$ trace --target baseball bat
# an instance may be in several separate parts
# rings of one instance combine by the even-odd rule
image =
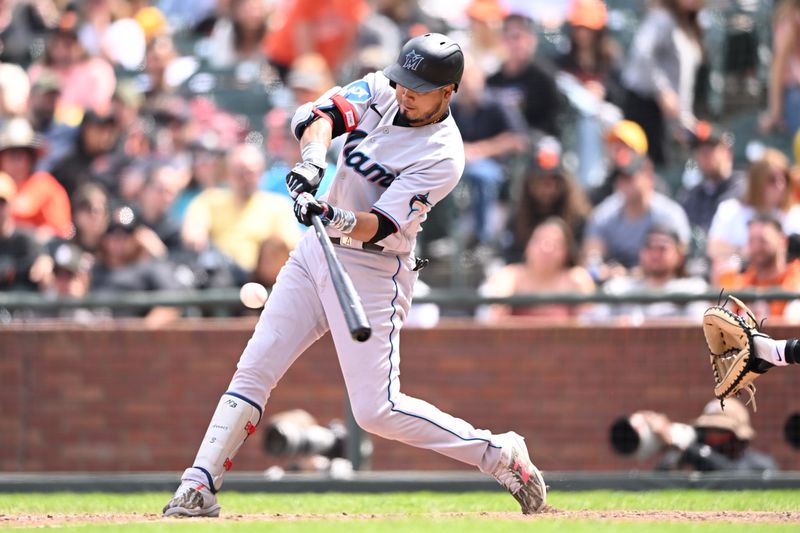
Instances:
[[[322,247],[331,276],[334,288],[352,338],[359,342],[364,342],[371,337],[371,328],[361,301],[349,276],[336,254],[331,241],[318,215],[310,215],[318,239]]]

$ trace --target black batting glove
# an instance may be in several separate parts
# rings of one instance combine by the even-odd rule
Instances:
[[[314,196],[317,192],[324,173],[324,169],[310,162],[304,161],[304,162],[296,164],[292,170],[286,175],[286,184],[290,195],[293,199],[297,199],[298,195],[302,193],[309,193]]]
[[[306,226],[312,226],[311,215],[319,215],[323,223],[327,225],[330,221],[328,214],[332,211],[330,207],[326,202],[318,200],[310,193],[305,192],[298,195],[295,201],[294,208],[294,213],[297,220],[302,224]]]

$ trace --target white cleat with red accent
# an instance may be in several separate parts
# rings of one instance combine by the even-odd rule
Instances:
[[[206,485],[195,481],[183,481],[176,491],[174,496],[163,509],[163,516],[168,517],[172,516],[181,517],[218,517],[220,512],[221,507],[217,502],[216,496],[210,491]]]
[[[492,475],[510,492],[519,503],[523,514],[532,514],[542,511],[546,504],[546,496],[547,488],[541,473],[531,461],[523,437],[512,431],[501,436],[504,440],[501,452],[501,460]]]

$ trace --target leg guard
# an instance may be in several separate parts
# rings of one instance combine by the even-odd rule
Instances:
[[[193,480],[207,483],[213,494],[221,487],[224,473],[232,467],[232,459],[249,435],[254,432],[262,414],[261,408],[255,403],[235,393],[227,392],[222,396],[209,425],[192,467],[186,470],[182,479],[187,480]]]

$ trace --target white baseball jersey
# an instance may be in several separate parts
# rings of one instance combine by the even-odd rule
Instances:
[[[330,94],[316,106],[337,105],[349,130],[337,167],[337,173],[325,199],[333,205],[355,211],[377,211],[391,220],[398,230],[377,243],[385,248],[382,253],[366,251],[329,228],[330,233],[351,244],[337,247],[336,252],[351,278],[372,327],[372,337],[360,344],[351,338],[320,243],[310,229],[282,268],[254,332],[241,357],[231,383],[215,414],[193,465],[184,472],[183,479],[205,484],[213,491],[220,488],[225,471],[231,467],[233,456],[258,422],[273,388],[299,355],[329,330],[337,351],[354,418],[362,428],[383,437],[430,449],[492,473],[500,462],[503,437],[476,427],[400,391],[399,333],[410,309],[413,287],[417,277],[413,252],[416,236],[430,208],[447,195],[457,183],[465,165],[462,138],[452,118],[420,127],[393,126],[398,107],[394,92],[384,74],[376,72]],[[292,126],[308,124],[314,117],[311,103],[296,112]]]
[[[409,127],[392,125],[399,107],[389,81],[381,72],[370,74],[346,86],[338,92],[352,107],[353,116],[344,118],[351,121],[352,130],[347,133],[343,149],[338,159],[335,177],[329,190],[322,198],[334,206],[355,211],[376,211],[386,216],[395,225],[396,231],[377,243],[388,252],[406,254],[414,250],[416,235],[420,230],[430,208],[450,193],[459,180],[464,168],[464,149],[460,133],[451,115],[441,122],[419,127]],[[327,98],[315,104],[322,108],[333,103]],[[329,229],[330,236],[341,236],[336,230]]]

